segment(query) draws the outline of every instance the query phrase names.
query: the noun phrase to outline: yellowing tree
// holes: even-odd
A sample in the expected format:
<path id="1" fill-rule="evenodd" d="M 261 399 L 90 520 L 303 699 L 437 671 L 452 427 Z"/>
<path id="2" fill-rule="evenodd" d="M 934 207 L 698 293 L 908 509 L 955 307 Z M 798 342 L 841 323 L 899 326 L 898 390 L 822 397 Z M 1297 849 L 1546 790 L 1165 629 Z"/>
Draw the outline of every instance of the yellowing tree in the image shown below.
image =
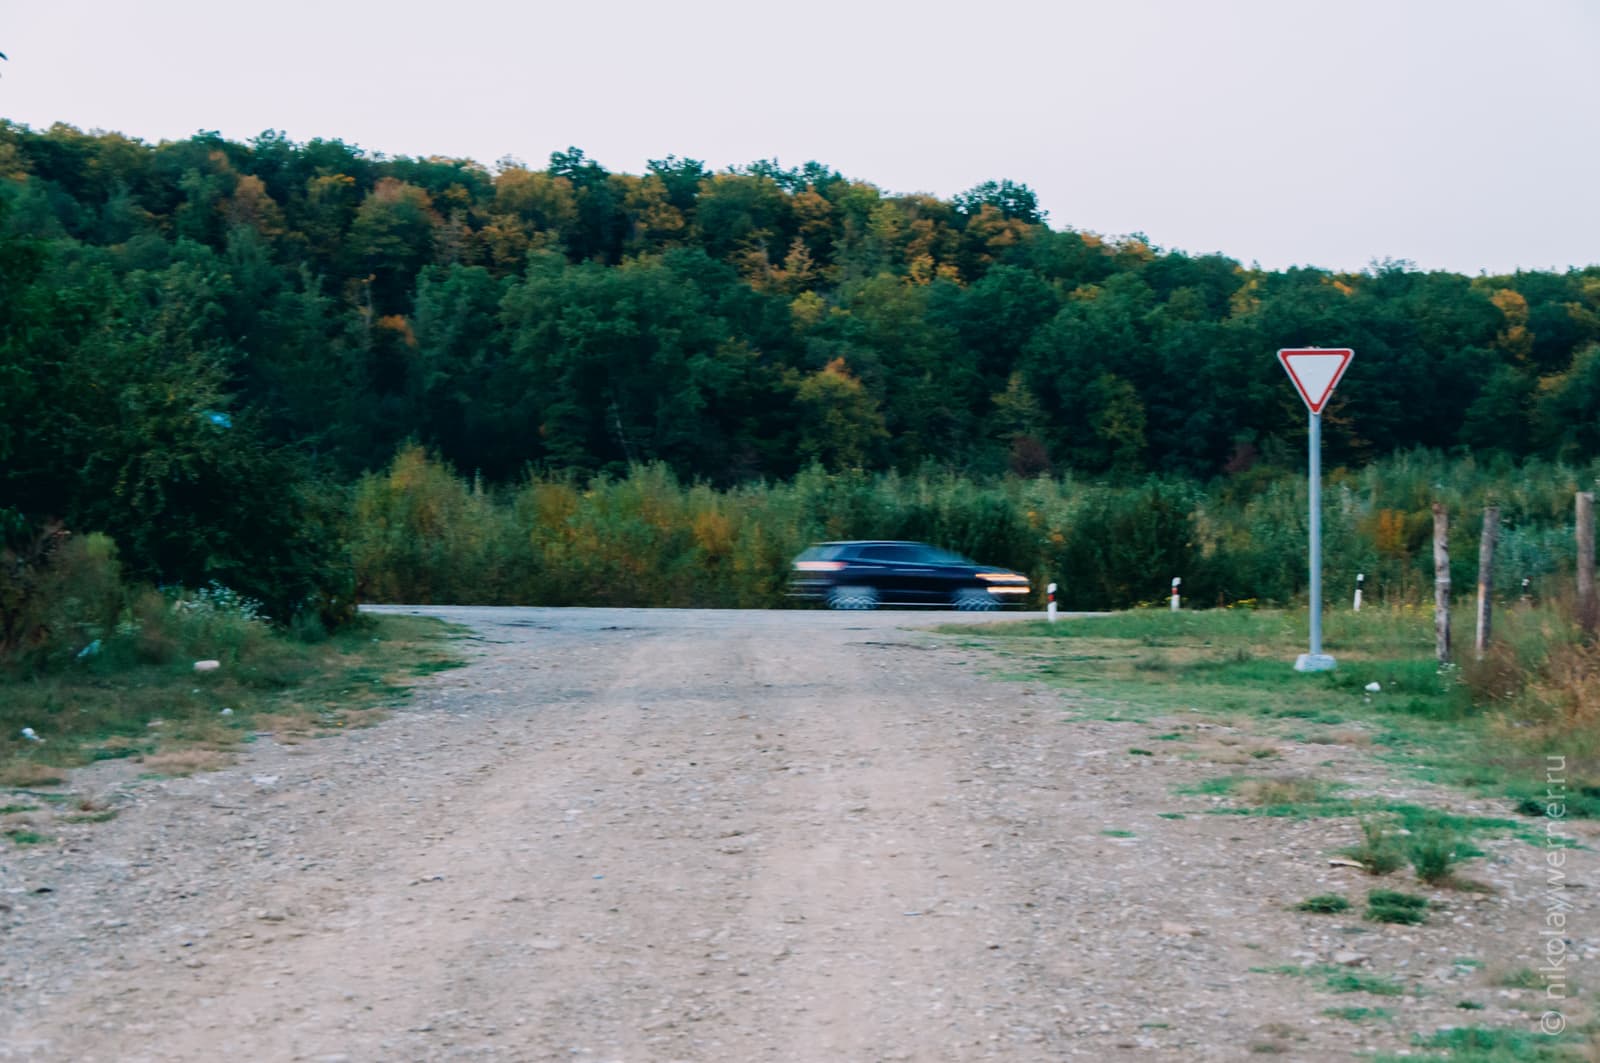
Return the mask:
<path id="1" fill-rule="evenodd" d="M 264 237 L 271 238 L 281 235 L 284 231 L 284 216 L 278 205 L 267 192 L 264 182 L 255 175 L 244 175 L 238 179 L 234 192 L 222 205 L 224 218 L 230 226 L 242 225 L 253 228 Z"/>
<path id="2" fill-rule="evenodd" d="M 1533 336 L 1528 328 L 1529 310 L 1526 298 L 1513 289 L 1505 288 L 1495 291 L 1490 300 L 1501 312 L 1505 321 L 1505 327 L 1496 337 L 1497 345 L 1520 360 L 1526 360 L 1532 352 Z"/>
<path id="3" fill-rule="evenodd" d="M 518 268 L 531 250 L 560 246 L 563 238 L 578 222 L 577 199 L 570 180 L 520 166 L 506 166 L 495 178 L 495 196 L 489 208 L 489 219 L 482 231 L 482 238 L 490 259 L 498 268 Z"/>
<path id="4" fill-rule="evenodd" d="M 688 233 L 688 225 L 681 210 L 672 203 L 666 182 L 658 175 L 652 174 L 641 178 L 625 175 L 616 175 L 616 179 L 623 188 L 623 206 L 631 224 L 628 247 L 633 252 L 660 250 L 681 245 Z"/>

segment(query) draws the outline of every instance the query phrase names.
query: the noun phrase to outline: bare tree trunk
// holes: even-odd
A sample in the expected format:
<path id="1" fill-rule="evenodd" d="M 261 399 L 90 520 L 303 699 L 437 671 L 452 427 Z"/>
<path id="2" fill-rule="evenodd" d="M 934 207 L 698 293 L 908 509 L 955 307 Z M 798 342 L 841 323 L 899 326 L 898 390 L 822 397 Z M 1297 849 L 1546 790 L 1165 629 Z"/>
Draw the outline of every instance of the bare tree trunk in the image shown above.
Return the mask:
<path id="1" fill-rule="evenodd" d="M 1480 543 L 1477 600 L 1477 618 L 1475 638 L 1475 654 L 1480 660 L 1483 656 L 1491 639 L 1494 553 L 1497 542 L 1500 516 L 1499 508 L 1492 506 L 1485 508 Z"/>
<path id="2" fill-rule="evenodd" d="M 1432 506 L 1434 529 L 1433 549 L 1435 573 L 1435 618 L 1437 659 L 1442 664 L 1451 663 L 1451 640 L 1450 617 L 1451 582 L 1448 551 L 1448 515 L 1443 503 L 1434 502 Z"/>
<path id="3" fill-rule="evenodd" d="M 1600 622 L 1600 603 L 1597 603 L 1595 581 L 1595 551 L 1594 492 L 1580 492 L 1576 496 L 1577 582 L 1577 607 L 1579 625 L 1587 636 L 1594 637 Z"/>

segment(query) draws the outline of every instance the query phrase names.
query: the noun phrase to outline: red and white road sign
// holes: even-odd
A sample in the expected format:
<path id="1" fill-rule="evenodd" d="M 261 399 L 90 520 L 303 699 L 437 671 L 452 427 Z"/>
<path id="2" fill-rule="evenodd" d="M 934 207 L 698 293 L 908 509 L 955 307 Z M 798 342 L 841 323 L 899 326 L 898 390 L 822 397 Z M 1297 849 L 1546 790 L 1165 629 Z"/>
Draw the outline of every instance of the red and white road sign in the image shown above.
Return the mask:
<path id="1" fill-rule="evenodd" d="M 1353 355 L 1353 350 L 1345 348 L 1306 348 L 1302 349 L 1279 349 L 1278 357 L 1310 411 L 1314 414 L 1319 414 L 1342 377 Z"/>

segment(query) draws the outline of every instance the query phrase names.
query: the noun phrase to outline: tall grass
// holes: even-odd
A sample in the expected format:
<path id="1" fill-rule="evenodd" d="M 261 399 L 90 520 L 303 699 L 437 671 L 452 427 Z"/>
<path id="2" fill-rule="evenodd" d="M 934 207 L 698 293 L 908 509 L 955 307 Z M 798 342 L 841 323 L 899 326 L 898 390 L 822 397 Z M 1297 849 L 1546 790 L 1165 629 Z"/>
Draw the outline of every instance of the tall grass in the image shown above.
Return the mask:
<path id="1" fill-rule="evenodd" d="M 852 538 L 916 538 L 1030 573 L 1039 585 L 1059 583 L 1058 601 L 1070 608 L 1119 608 L 1160 602 L 1177 576 L 1189 605 L 1294 604 L 1306 590 L 1307 495 L 1303 474 L 1261 470 L 1208 485 L 1162 477 L 1112 484 L 1065 478 L 979 480 L 938 470 L 914 474 L 804 471 L 789 482 L 748 484 L 723 490 L 679 481 L 664 465 L 637 466 L 624 478 L 533 475 L 518 484 L 488 490 L 413 445 L 357 486 L 347 531 L 365 600 L 448 603 L 755 607 L 781 605 L 789 560 L 813 541 Z M 1442 499 L 1452 509 L 1452 571 L 1456 587 L 1475 585 L 1480 508 L 1498 503 L 1503 526 L 1495 592 L 1512 600 L 1526 577 L 1543 594 L 1572 571 L 1572 493 L 1594 485 L 1599 467 L 1489 465 L 1421 453 L 1396 456 L 1356 472 L 1331 470 L 1323 502 L 1324 576 L 1330 602 L 1349 592 L 1360 572 L 1371 604 L 1424 603 L 1432 589 L 1431 502 Z"/>

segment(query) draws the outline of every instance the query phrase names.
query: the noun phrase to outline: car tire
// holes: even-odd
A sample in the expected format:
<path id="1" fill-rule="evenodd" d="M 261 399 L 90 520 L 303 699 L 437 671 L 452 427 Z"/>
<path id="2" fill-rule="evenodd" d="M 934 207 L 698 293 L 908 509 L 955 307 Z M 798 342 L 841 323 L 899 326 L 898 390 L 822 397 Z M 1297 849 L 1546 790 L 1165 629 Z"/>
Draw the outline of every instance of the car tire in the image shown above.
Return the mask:
<path id="1" fill-rule="evenodd" d="M 956 590 L 952 595 L 951 604 L 954 609 L 961 611 L 993 611 L 1000 607 L 999 601 L 985 589 L 970 587 Z"/>
<path id="2" fill-rule="evenodd" d="M 870 586 L 837 586 L 828 591 L 827 604 L 830 609 L 843 610 L 868 610 L 875 609 L 880 601 L 877 589 Z"/>

